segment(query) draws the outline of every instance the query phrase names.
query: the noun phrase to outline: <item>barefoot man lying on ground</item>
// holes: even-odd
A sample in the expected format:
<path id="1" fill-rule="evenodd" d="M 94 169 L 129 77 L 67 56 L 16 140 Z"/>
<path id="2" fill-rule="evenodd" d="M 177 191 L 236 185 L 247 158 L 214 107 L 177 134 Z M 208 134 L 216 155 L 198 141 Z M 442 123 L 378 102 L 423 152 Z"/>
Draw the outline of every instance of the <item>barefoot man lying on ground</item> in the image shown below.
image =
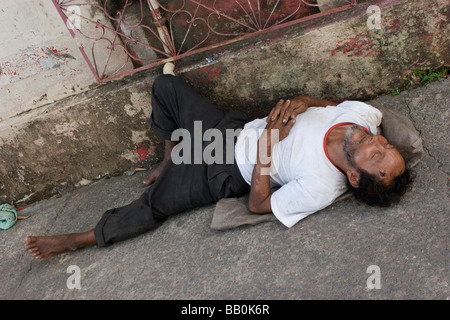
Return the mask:
<path id="1" fill-rule="evenodd" d="M 163 161 L 143 183 L 149 186 L 139 199 L 125 206 L 107 210 L 94 228 L 85 232 L 51 236 L 27 236 L 25 241 L 29 251 L 37 258 L 47 258 L 84 247 L 94 245 L 102 247 L 140 235 L 158 227 L 170 216 L 204 205 L 215 203 L 221 198 L 236 197 L 249 193 L 249 210 L 255 214 L 273 213 L 286 227 L 291 227 L 307 216 L 328 206 L 348 189 L 352 190 L 356 198 L 372 205 L 387 206 L 398 201 L 409 181 L 409 173 L 402 155 L 382 135 L 375 135 L 383 114 L 377 109 L 359 101 L 346 101 L 339 104 L 302 95 L 290 100 L 280 100 L 266 118 L 250 121 L 241 113 L 233 111 L 226 113 L 219 110 L 209 101 L 199 95 L 180 77 L 171 75 L 161 75 L 155 80 L 152 90 L 152 111 L 150 123 L 154 132 L 165 140 L 165 153 Z M 200 136 L 202 141 L 194 141 Z"/>

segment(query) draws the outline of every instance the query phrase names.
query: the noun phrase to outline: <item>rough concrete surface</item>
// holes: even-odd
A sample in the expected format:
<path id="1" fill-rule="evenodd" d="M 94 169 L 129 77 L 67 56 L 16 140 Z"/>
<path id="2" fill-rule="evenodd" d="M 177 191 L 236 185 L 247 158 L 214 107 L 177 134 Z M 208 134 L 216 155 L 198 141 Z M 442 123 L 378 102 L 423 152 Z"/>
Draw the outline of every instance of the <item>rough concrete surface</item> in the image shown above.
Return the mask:
<path id="1" fill-rule="evenodd" d="M 308 217 L 289 229 L 277 221 L 225 231 L 214 231 L 210 227 L 214 206 L 208 206 L 171 218 L 157 230 L 107 248 L 90 247 L 46 260 L 35 260 L 26 250 L 23 239 L 27 235 L 46 235 L 82 231 L 92 228 L 106 209 L 126 204 L 138 197 L 144 190 L 140 183 L 146 172 L 101 180 L 60 197 L 46 200 L 27 206 L 20 214 L 32 216 L 25 220 L 20 220 L 11 229 L 0 231 L 0 282 L 0 299 L 74 300 L 79 299 L 209 300 L 236 299 L 281 300 L 342 299 L 373 300 L 399 299 L 444 300 L 450 298 L 449 278 L 449 181 L 450 163 L 448 138 L 450 97 L 450 79 L 445 79 L 393 96 L 387 95 L 376 99 L 378 103 L 387 105 L 409 116 L 421 133 L 427 153 L 414 169 L 415 181 L 399 205 L 387 209 L 371 208 L 348 198 Z M 381 288 L 370 289 L 367 284 L 374 272 L 369 266 L 379 266 Z M 69 266 L 78 266 L 80 273 L 80 288 L 70 289 L 75 274 Z"/>

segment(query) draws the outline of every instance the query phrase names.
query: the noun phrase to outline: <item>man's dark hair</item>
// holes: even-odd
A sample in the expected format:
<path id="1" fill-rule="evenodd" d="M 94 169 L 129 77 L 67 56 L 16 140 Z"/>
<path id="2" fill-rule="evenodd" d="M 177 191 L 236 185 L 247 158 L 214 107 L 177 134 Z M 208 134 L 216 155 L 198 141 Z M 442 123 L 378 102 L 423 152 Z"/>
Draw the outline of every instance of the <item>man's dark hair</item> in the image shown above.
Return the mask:
<path id="1" fill-rule="evenodd" d="M 347 178 L 347 188 L 352 191 L 356 199 L 372 206 L 378 205 L 383 207 L 387 207 L 394 203 L 398 203 L 402 195 L 406 192 L 407 188 L 411 181 L 411 176 L 410 171 L 406 168 L 403 173 L 393 179 L 393 181 L 387 186 L 382 183 L 375 175 L 372 175 L 363 170 L 360 170 L 359 188 L 356 188 L 351 185 Z"/>

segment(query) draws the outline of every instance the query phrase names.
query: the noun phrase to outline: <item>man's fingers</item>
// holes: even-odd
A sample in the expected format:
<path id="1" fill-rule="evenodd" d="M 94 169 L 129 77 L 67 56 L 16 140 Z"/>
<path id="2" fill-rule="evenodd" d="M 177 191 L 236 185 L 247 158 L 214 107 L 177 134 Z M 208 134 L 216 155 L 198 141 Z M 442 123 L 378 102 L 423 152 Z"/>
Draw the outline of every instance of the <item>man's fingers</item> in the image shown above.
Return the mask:
<path id="1" fill-rule="evenodd" d="M 295 101 L 291 102 L 286 110 L 284 115 L 283 122 L 285 123 L 290 119 L 295 119 L 297 115 L 298 115 L 306 111 L 307 107 L 304 103 L 299 103 Z"/>
<path id="2" fill-rule="evenodd" d="M 289 103 L 285 104 L 285 105 L 283 117 L 283 123 L 287 124 L 286 123 L 290 120 L 288 119 L 295 119 L 296 115 L 298 114 L 296 111 L 295 105 L 289 100 L 286 101 Z"/>
<path id="3" fill-rule="evenodd" d="M 296 109 L 287 109 L 285 113 L 283 119 L 283 123 L 285 123 L 285 124 L 290 120 L 294 120 L 297 114 L 295 110 Z"/>
<path id="4" fill-rule="evenodd" d="M 299 107 L 290 100 L 285 100 L 281 99 L 273 109 L 272 109 L 267 118 L 267 121 L 274 121 L 278 119 L 281 119 L 282 123 L 286 124 L 289 120 L 290 119 L 295 119 L 295 117 L 302 111 L 298 111 L 296 107 Z"/>
<path id="5" fill-rule="evenodd" d="M 268 121 L 267 127 L 281 129 L 288 127 L 292 127 L 296 120 L 294 116 L 294 118 L 288 117 L 286 121 L 285 120 L 283 117 L 279 116 L 272 121 Z"/>
<path id="6" fill-rule="evenodd" d="M 273 109 L 272 109 L 267 118 L 267 121 L 274 121 L 279 115 L 282 103 L 285 101 L 283 100 L 279 100 L 279 101 Z"/>
<path id="7" fill-rule="evenodd" d="M 282 118 L 282 122 L 285 123 L 286 123 L 288 119 L 290 114 L 289 107 L 291 103 L 291 101 L 289 100 L 287 100 L 282 103 L 282 104 L 280 112 L 280 118 Z"/>
<path id="8" fill-rule="evenodd" d="M 295 123 L 296 121 L 295 117 L 290 119 L 289 120 L 286 124 L 286 127 L 290 130 Z"/>

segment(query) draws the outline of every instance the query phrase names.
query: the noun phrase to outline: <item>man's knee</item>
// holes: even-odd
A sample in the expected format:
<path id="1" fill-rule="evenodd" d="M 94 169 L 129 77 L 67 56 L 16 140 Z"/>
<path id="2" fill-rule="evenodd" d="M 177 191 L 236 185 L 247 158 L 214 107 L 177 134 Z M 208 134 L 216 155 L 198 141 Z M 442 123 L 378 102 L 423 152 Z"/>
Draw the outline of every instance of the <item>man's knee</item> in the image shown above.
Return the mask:
<path id="1" fill-rule="evenodd" d="M 169 90 L 173 90 L 174 88 L 174 82 L 178 80 L 176 76 L 171 75 L 167 74 L 160 74 L 162 75 L 158 75 L 154 81 L 153 86 L 153 93 L 156 94 L 160 94 Z"/>

